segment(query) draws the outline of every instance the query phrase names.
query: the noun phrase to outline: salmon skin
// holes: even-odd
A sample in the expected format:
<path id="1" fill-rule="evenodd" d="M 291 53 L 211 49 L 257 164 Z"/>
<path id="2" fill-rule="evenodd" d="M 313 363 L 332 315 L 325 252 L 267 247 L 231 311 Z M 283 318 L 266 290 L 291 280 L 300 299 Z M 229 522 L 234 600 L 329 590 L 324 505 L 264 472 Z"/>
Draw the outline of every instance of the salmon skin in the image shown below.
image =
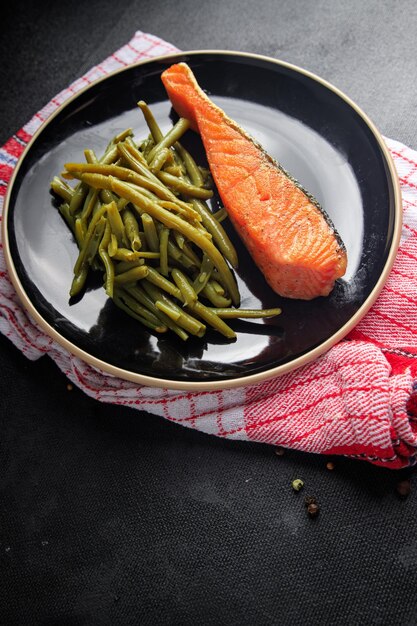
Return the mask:
<path id="1" fill-rule="evenodd" d="M 161 78 L 171 102 L 178 115 L 189 120 L 192 128 L 200 134 L 212 175 L 225 208 L 235 228 L 256 264 L 273 290 L 282 297 L 308 300 L 321 296 L 327 296 L 333 288 L 336 280 L 345 274 L 347 263 L 347 256 L 345 246 L 328 216 L 313 197 L 274 160 L 265 152 L 263 148 L 220 108 L 212 102 L 199 86 L 190 67 L 183 62 L 171 66 L 161 74 Z"/>

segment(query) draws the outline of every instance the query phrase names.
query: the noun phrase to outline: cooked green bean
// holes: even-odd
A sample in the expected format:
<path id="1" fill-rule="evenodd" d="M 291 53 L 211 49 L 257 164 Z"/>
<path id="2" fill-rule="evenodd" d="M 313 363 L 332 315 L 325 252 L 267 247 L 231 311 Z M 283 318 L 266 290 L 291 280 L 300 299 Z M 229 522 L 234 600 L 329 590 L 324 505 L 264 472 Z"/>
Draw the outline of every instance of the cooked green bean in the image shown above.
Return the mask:
<path id="1" fill-rule="evenodd" d="M 74 234 L 79 248 L 81 248 L 87 232 L 87 229 L 85 224 L 81 218 L 76 218 L 74 221 Z"/>
<path id="2" fill-rule="evenodd" d="M 232 328 L 227 325 L 216 313 L 207 307 L 203 305 L 199 300 L 187 307 L 190 311 L 196 314 L 200 317 L 217 331 L 227 338 L 234 339 L 236 335 Z"/>
<path id="3" fill-rule="evenodd" d="M 268 309 L 247 309 L 219 308 L 210 308 L 210 310 L 223 319 L 248 318 L 265 318 L 278 316 L 282 312 L 280 308 Z"/>
<path id="4" fill-rule="evenodd" d="M 147 213 L 142 213 L 141 217 L 146 241 L 148 246 L 151 251 L 156 252 L 160 252 L 160 246 L 159 239 L 155 223 L 151 215 Z"/>
<path id="5" fill-rule="evenodd" d="M 119 308 L 123 310 L 127 313 L 132 317 L 136 319 L 143 325 L 157 332 L 161 333 L 166 332 L 167 328 L 166 326 L 160 324 L 159 319 L 157 324 L 151 322 L 147 319 L 141 315 L 140 315 L 127 304 L 122 296 L 117 291 L 113 296 L 113 300 Z"/>
<path id="6" fill-rule="evenodd" d="M 159 126 L 154 117 L 152 112 L 149 107 L 144 101 L 139 101 L 138 105 L 141 109 L 151 134 L 153 140 L 156 145 L 161 142 L 163 138 L 163 134 Z M 171 153 L 176 164 L 180 167 L 180 172 L 184 171 L 183 170 L 181 160 L 175 150 Z"/>
<path id="7" fill-rule="evenodd" d="M 128 128 L 124 130 L 115 135 L 115 136 L 112 141 L 112 144 L 116 144 L 123 141 L 128 137 L 132 137 L 133 136 L 133 132 L 132 128 Z"/>
<path id="8" fill-rule="evenodd" d="M 140 250 L 138 253 L 138 257 L 145 259 L 159 259 L 160 257 L 160 252 L 146 251 L 145 249 L 144 251 Z"/>
<path id="9" fill-rule="evenodd" d="M 83 266 L 79 272 L 73 278 L 69 293 L 70 297 L 74 297 L 80 293 L 84 287 L 88 274 L 88 266 Z"/>
<path id="10" fill-rule="evenodd" d="M 155 303 L 156 308 L 164 313 L 169 317 L 175 322 L 177 322 L 180 317 L 180 313 L 175 309 L 169 306 L 164 302 L 160 300 L 156 300 Z"/>
<path id="11" fill-rule="evenodd" d="M 205 254 L 203 254 L 203 259 L 201 264 L 200 271 L 193 283 L 193 288 L 197 294 L 201 292 L 204 288 L 209 280 L 214 267 L 213 263 L 209 257 Z"/>
<path id="12" fill-rule="evenodd" d="M 177 268 L 173 268 L 171 274 L 174 281 L 181 293 L 181 298 L 186 306 L 196 302 L 198 298 L 197 294 L 187 279 L 183 272 L 182 272 Z"/>
<path id="13" fill-rule="evenodd" d="M 142 100 L 137 103 L 143 114 L 146 122 L 151 133 L 155 143 L 159 143 L 163 138 L 163 134 L 160 129 L 154 117 L 152 112 L 147 104 Z"/>
<path id="14" fill-rule="evenodd" d="M 189 240 L 193 242 L 202 249 L 213 262 L 219 273 L 223 277 L 235 306 L 239 305 L 240 297 L 236 282 L 229 269 L 223 257 L 216 247 L 195 228 L 184 220 L 149 200 L 138 191 L 126 183 L 110 177 L 111 188 L 121 196 L 129 200 L 135 205 L 139 206 L 161 222 L 169 228 L 173 228 L 186 235 Z"/>
<path id="15" fill-rule="evenodd" d="M 188 334 L 161 311 L 156 308 L 154 302 L 142 288 L 138 285 L 133 286 L 129 285 L 124 288 L 131 296 L 155 314 L 156 317 L 166 326 L 180 337 L 184 341 L 188 339 Z"/>
<path id="16" fill-rule="evenodd" d="M 107 221 L 103 216 L 97 222 L 92 236 L 87 244 L 83 262 L 84 265 L 89 266 L 92 264 L 96 254 L 103 235 Z"/>
<path id="17" fill-rule="evenodd" d="M 153 192 L 160 199 L 176 204 L 191 214 L 197 219 L 199 218 L 199 212 L 194 210 L 190 205 L 180 200 L 166 187 L 156 178 L 154 180 L 123 167 L 113 164 L 108 165 L 100 163 L 93 164 L 85 163 L 67 163 L 68 171 L 73 177 L 78 178 L 87 184 L 101 189 L 110 190 L 109 182 L 103 179 L 113 175 L 118 179 L 134 184 Z"/>
<path id="18" fill-rule="evenodd" d="M 148 138 L 136 143 L 132 129 L 125 129 L 111 138 L 100 159 L 90 147 L 84 150 L 85 161 L 67 163 L 60 177 L 55 176 L 50 183 L 51 190 L 62 199 L 59 209 L 76 239 L 79 249 L 69 296 L 80 294 L 85 286 L 90 269 L 101 271 L 105 292 L 118 307 L 153 331 L 160 333 L 169 330 L 185 341 L 191 335 L 203 337 L 208 325 L 229 339 L 235 338 L 235 331 L 222 319 L 271 317 L 279 314 L 281 309 L 237 309 L 240 299 L 237 282 L 229 266 L 236 267 L 238 262 L 236 251 L 220 221 L 228 216 L 224 208 L 212 213 L 206 201 L 213 196 L 210 171 L 199 166 L 180 140 L 191 124 L 187 119 L 181 118 L 164 135 L 146 102 L 140 101 L 138 105 L 142 112 L 149 130 Z M 76 179 L 72 186 L 67 182 Z"/>
<path id="19" fill-rule="evenodd" d="M 160 200 L 157 198 L 154 200 L 159 203 L 162 207 L 169 210 L 173 210 L 178 213 L 194 222 L 201 222 L 201 217 L 199 213 L 193 209 L 191 205 L 186 203 L 181 203 L 176 200 L 175 202 L 169 201 Z"/>
<path id="20" fill-rule="evenodd" d="M 198 167 L 203 178 L 203 184 L 204 186 L 208 186 L 210 189 L 212 186 L 212 177 L 210 169 L 205 167 L 199 166 Z"/>
<path id="21" fill-rule="evenodd" d="M 175 303 L 153 284 L 146 280 L 143 283 L 143 287 L 148 294 L 154 301 L 157 308 L 167 315 L 187 332 L 200 337 L 204 334 L 206 328 L 204 324 L 193 317 L 179 307 Z M 163 303 L 163 308 L 158 307 L 158 303 Z M 172 316 L 167 313 L 167 311 L 172 311 Z"/>
<path id="22" fill-rule="evenodd" d="M 132 248 L 135 251 L 139 251 L 142 245 L 140 235 L 138 223 L 133 213 L 129 209 L 125 209 L 122 214 L 122 218 L 124 225 L 126 234 L 128 238 Z"/>
<path id="23" fill-rule="evenodd" d="M 182 251 L 186 240 L 183 234 L 178 232 L 179 231 L 173 231 L 173 235 L 177 245 L 180 249 Z"/>
<path id="24" fill-rule="evenodd" d="M 70 295 L 72 297 L 78 294 L 84 286 L 88 273 L 88 269 L 92 262 L 98 250 L 99 245 L 105 229 L 106 220 L 103 216 L 97 222 L 92 232 L 91 237 L 85 238 L 78 258 L 74 270 L 74 278 L 71 286 Z"/>
<path id="25" fill-rule="evenodd" d="M 154 156 L 152 160 L 150 161 L 149 166 L 152 172 L 155 173 L 161 170 L 161 168 L 165 165 L 167 161 L 171 156 L 172 154 L 168 148 L 163 148 L 157 152 Z"/>
<path id="26" fill-rule="evenodd" d="M 71 215 L 76 214 L 80 208 L 88 192 L 88 185 L 82 182 L 77 185 L 69 203 L 69 210 Z"/>
<path id="27" fill-rule="evenodd" d="M 162 192 L 165 199 L 172 197 L 171 195 L 167 194 L 158 179 L 154 180 L 154 185 L 151 185 L 148 177 L 133 171 L 130 169 L 113 163 L 109 164 L 97 163 L 66 163 L 65 165 L 67 172 L 77 177 L 79 173 L 100 174 L 107 176 L 115 176 L 121 180 L 125 180 L 140 186 L 144 186 L 153 190 L 156 188 Z"/>
<path id="28" fill-rule="evenodd" d="M 170 258 L 176 263 L 189 270 L 196 267 L 195 263 L 188 257 L 169 239 L 168 242 L 168 254 Z"/>
<path id="29" fill-rule="evenodd" d="M 161 181 L 168 187 L 177 192 L 185 195 L 190 198 L 209 199 L 213 196 L 213 192 L 204 188 L 195 186 L 183 179 L 163 171 L 159 171 L 157 174 L 157 178 Z"/>
<path id="30" fill-rule="evenodd" d="M 191 203 L 193 208 L 200 214 L 203 226 L 212 234 L 213 240 L 216 244 L 221 252 L 224 256 L 234 268 L 238 268 L 238 258 L 236 250 L 222 225 L 217 221 L 204 202 L 194 198 Z"/>
<path id="31" fill-rule="evenodd" d="M 139 266 L 145 264 L 145 260 L 142 258 L 141 258 L 131 261 L 120 261 L 116 264 L 115 265 L 115 273 L 118 274 L 122 273 Z"/>
<path id="32" fill-rule="evenodd" d="M 183 176 L 184 172 L 182 167 L 180 166 L 182 165 L 167 165 L 164 169 L 165 172 L 174 176 L 177 177 Z"/>
<path id="33" fill-rule="evenodd" d="M 118 288 L 116 290 L 117 295 L 122 298 L 129 307 L 132 310 L 142 317 L 146 319 L 156 327 L 161 326 L 161 320 L 150 310 L 146 307 L 140 304 L 135 298 L 131 296 L 127 290 Z M 167 330 L 166 326 L 164 330 Z"/>
<path id="34" fill-rule="evenodd" d="M 148 275 L 148 269 L 146 265 L 140 265 L 115 276 L 114 281 L 115 284 L 120 285 L 124 284 L 133 283 L 144 278 Z"/>
<path id="35" fill-rule="evenodd" d="M 81 249 L 74 267 L 74 274 L 76 275 L 80 270 L 85 260 L 85 256 L 87 252 L 90 241 L 92 239 L 99 221 L 105 215 L 106 211 L 106 207 L 104 205 L 91 219 L 86 233 L 83 239 Z"/>
<path id="36" fill-rule="evenodd" d="M 159 234 L 160 254 L 160 271 L 164 276 L 168 276 L 168 241 L 170 232 L 168 228 L 162 227 Z"/>
<path id="37" fill-rule="evenodd" d="M 235 338 L 235 333 L 215 312 L 198 301 L 188 305 L 189 310 L 199 316 L 216 330 L 217 330 L 227 338 Z M 180 301 L 184 302 L 180 289 L 149 266 L 146 284 L 150 282 L 160 289 L 175 297 Z"/>
<path id="38" fill-rule="evenodd" d="M 98 162 L 97 156 L 96 156 L 95 152 L 91 149 L 85 149 L 84 151 L 84 155 L 87 163 L 94 163 Z"/>
<path id="39" fill-rule="evenodd" d="M 220 223 L 226 219 L 228 214 L 224 207 L 215 212 L 213 215 L 214 219 Z"/>
<path id="40" fill-rule="evenodd" d="M 70 214 L 69 203 L 65 202 L 61 204 L 60 203 L 59 210 L 61 214 L 64 218 L 68 225 L 71 231 L 75 234 L 74 231 L 74 217 Z"/>
<path id="41" fill-rule="evenodd" d="M 135 172 L 144 177 L 154 181 L 155 182 L 159 182 L 155 175 L 150 171 L 146 161 L 140 151 L 133 145 L 129 142 L 125 141 L 127 142 L 119 143 L 117 149 L 121 155 L 132 169 Z"/>
<path id="42" fill-rule="evenodd" d="M 210 279 L 210 284 L 213 288 L 215 292 L 219 295 L 224 295 L 225 293 L 225 291 L 222 285 L 215 280 L 214 279 Z"/>
<path id="43" fill-rule="evenodd" d="M 118 243 L 118 247 L 127 247 L 128 243 L 122 218 L 121 218 L 116 202 L 113 201 L 107 205 L 106 204 L 107 217 L 109 221 L 112 231 L 116 238 Z"/>
<path id="44" fill-rule="evenodd" d="M 204 226 L 212 235 L 214 241 L 224 256 L 234 268 L 238 268 L 238 258 L 236 250 L 227 234 L 216 217 L 211 212 L 207 206 L 203 201 L 193 198 L 192 203 L 193 208 L 200 214 Z M 202 186 L 204 182 L 202 172 L 189 152 L 178 142 L 175 147 L 183 161 L 191 183 L 197 186 Z"/>
<path id="45" fill-rule="evenodd" d="M 51 182 L 51 187 L 53 191 L 63 199 L 66 203 L 70 203 L 74 192 L 72 188 L 68 184 L 62 180 L 56 175 Z"/>
<path id="46" fill-rule="evenodd" d="M 79 172 L 72 174 L 81 181 L 90 186 L 98 189 L 103 190 L 102 189 L 111 191 L 111 182 L 110 177 L 102 174 L 94 173 L 85 173 Z M 114 201 L 113 197 L 111 201 Z"/>
<path id="47" fill-rule="evenodd" d="M 197 165 L 195 161 L 189 152 L 178 142 L 175 146 L 175 148 L 183 162 L 187 173 L 190 179 L 191 183 L 197 186 L 203 186 L 204 180 L 200 170 Z"/>
<path id="48" fill-rule="evenodd" d="M 149 153 L 147 159 L 150 164 L 156 155 L 160 151 L 164 149 L 169 148 L 175 144 L 184 134 L 188 130 L 190 126 L 190 121 L 184 118 L 180 118 L 176 123 L 169 131 L 152 149 Z"/>
<path id="49" fill-rule="evenodd" d="M 107 249 L 110 242 L 111 232 L 111 228 L 108 220 L 106 225 L 102 239 L 99 245 L 99 255 L 103 263 L 105 271 L 105 282 L 104 286 L 107 295 L 111 298 L 113 297 L 114 277 L 115 276 L 114 265 L 108 253 Z"/>
<path id="50" fill-rule="evenodd" d="M 142 153 L 147 162 L 148 162 L 148 156 L 153 147 L 154 147 L 155 143 L 153 140 L 152 136 L 149 136 L 147 140 L 142 146 Z"/>
<path id="51" fill-rule="evenodd" d="M 99 196 L 101 201 L 106 204 L 109 204 L 110 202 L 117 201 L 117 196 L 110 191 L 111 190 L 104 189 L 100 189 L 99 192 Z"/>
<path id="52" fill-rule="evenodd" d="M 110 236 L 110 241 L 108 247 L 108 253 L 110 257 L 112 257 L 117 253 L 118 247 L 118 242 L 116 237 L 112 232 Z"/>
<path id="53" fill-rule="evenodd" d="M 85 199 L 81 213 L 80 217 L 85 224 L 86 224 L 97 202 L 98 202 L 99 190 L 90 188 Z"/>
<path id="54" fill-rule="evenodd" d="M 183 255 L 189 259 L 195 265 L 193 266 L 200 267 L 201 265 L 201 261 L 188 242 L 186 240 L 183 245 L 182 249 Z"/>
<path id="55" fill-rule="evenodd" d="M 150 282 L 160 289 L 181 300 L 181 293 L 179 289 L 170 281 L 160 274 L 158 271 L 151 267 L 148 267 L 147 281 Z"/>
<path id="56" fill-rule="evenodd" d="M 200 293 L 206 298 L 208 299 L 213 306 L 221 308 L 230 307 L 231 303 L 231 299 L 226 297 L 222 294 L 218 293 L 218 292 L 214 287 L 212 281 L 208 281 Z"/>
<path id="57" fill-rule="evenodd" d="M 128 269 L 139 265 L 143 265 L 147 259 L 159 260 L 160 256 L 159 252 L 150 252 L 141 250 L 138 252 L 134 252 L 134 256 L 130 255 L 120 254 L 120 248 L 110 256 L 115 257 L 119 262 L 117 265 L 117 273 L 121 273 L 118 271 L 126 271 L 120 268 L 124 268 Z"/>
<path id="58" fill-rule="evenodd" d="M 128 262 L 132 262 L 140 259 L 140 255 L 138 251 L 134 251 L 128 248 L 122 248 L 118 247 L 116 250 L 112 251 L 111 257 L 115 260 L 119 261 Z"/>
<path id="59" fill-rule="evenodd" d="M 106 151 L 102 158 L 98 161 L 104 165 L 108 165 L 114 163 L 119 157 L 119 150 L 118 148 L 119 144 L 115 145 L 112 145 L 110 149 Z"/>

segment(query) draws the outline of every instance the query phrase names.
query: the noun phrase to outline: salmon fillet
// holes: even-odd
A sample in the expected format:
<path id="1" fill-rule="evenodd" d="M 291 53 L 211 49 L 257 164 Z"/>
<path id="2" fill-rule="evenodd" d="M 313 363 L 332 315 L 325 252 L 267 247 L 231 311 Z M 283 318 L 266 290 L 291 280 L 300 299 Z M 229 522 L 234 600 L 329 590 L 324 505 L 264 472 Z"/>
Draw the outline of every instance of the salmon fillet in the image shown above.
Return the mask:
<path id="1" fill-rule="evenodd" d="M 212 175 L 225 208 L 235 228 L 253 259 L 274 291 L 284 297 L 308 300 L 320 296 L 327 296 L 333 288 L 336 280 L 345 274 L 347 263 L 346 250 L 335 228 L 316 200 L 275 161 L 265 152 L 261 146 L 221 109 L 212 102 L 199 86 L 189 66 L 183 62 L 171 66 L 161 74 L 162 81 L 173 106 L 179 116 L 189 119 L 192 128 L 201 135 Z"/>

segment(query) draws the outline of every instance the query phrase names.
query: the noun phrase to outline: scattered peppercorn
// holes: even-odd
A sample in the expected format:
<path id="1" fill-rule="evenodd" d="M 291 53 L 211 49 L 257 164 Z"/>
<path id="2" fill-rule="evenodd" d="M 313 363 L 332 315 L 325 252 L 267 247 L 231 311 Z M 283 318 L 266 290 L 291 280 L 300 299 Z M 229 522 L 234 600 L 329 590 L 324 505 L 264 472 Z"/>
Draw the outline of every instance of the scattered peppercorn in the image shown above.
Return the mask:
<path id="1" fill-rule="evenodd" d="M 326 464 L 326 468 L 331 471 L 335 469 L 335 464 L 333 462 L 329 462 Z"/>
<path id="2" fill-rule="evenodd" d="M 316 517 L 319 513 L 320 509 L 318 504 L 316 503 L 310 503 L 307 508 L 308 515 L 311 517 Z"/>
<path id="3" fill-rule="evenodd" d="M 299 491 L 304 487 L 304 482 L 300 479 L 294 479 L 291 484 L 292 488 L 296 491 L 298 492 Z"/>
<path id="4" fill-rule="evenodd" d="M 306 495 L 304 502 L 305 502 L 305 506 L 307 507 L 312 504 L 317 504 L 317 501 L 315 497 L 313 496 L 308 495 L 307 497 Z"/>
<path id="5" fill-rule="evenodd" d="M 72 391 L 73 389 L 73 385 L 70 383 L 67 384 L 67 389 L 68 391 Z"/>
<path id="6" fill-rule="evenodd" d="M 397 483 L 396 488 L 395 488 L 397 493 L 399 497 L 403 499 L 407 498 L 411 491 L 411 480 L 407 479 Z"/>
<path id="7" fill-rule="evenodd" d="M 275 454 L 278 456 L 283 456 L 285 452 L 285 449 L 281 447 L 276 447 L 275 450 Z"/>

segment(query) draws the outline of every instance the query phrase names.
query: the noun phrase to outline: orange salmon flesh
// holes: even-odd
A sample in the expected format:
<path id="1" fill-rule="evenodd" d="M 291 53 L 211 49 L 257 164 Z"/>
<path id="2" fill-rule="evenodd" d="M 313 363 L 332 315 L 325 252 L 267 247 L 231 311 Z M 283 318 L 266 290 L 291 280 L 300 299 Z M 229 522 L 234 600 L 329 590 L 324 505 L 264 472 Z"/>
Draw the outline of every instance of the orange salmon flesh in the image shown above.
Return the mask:
<path id="1" fill-rule="evenodd" d="M 171 102 L 178 115 L 189 120 L 192 128 L 200 134 L 206 153 L 209 166 L 219 194 L 232 223 L 253 259 L 272 289 L 282 297 L 308 300 L 320 296 L 327 296 L 333 288 L 336 280 L 345 274 L 347 263 L 346 250 L 336 230 L 317 202 L 233 120 L 228 117 L 224 111 L 214 104 L 199 86 L 192 71 L 186 63 L 180 63 L 171 66 L 163 72 L 161 78 Z"/>

